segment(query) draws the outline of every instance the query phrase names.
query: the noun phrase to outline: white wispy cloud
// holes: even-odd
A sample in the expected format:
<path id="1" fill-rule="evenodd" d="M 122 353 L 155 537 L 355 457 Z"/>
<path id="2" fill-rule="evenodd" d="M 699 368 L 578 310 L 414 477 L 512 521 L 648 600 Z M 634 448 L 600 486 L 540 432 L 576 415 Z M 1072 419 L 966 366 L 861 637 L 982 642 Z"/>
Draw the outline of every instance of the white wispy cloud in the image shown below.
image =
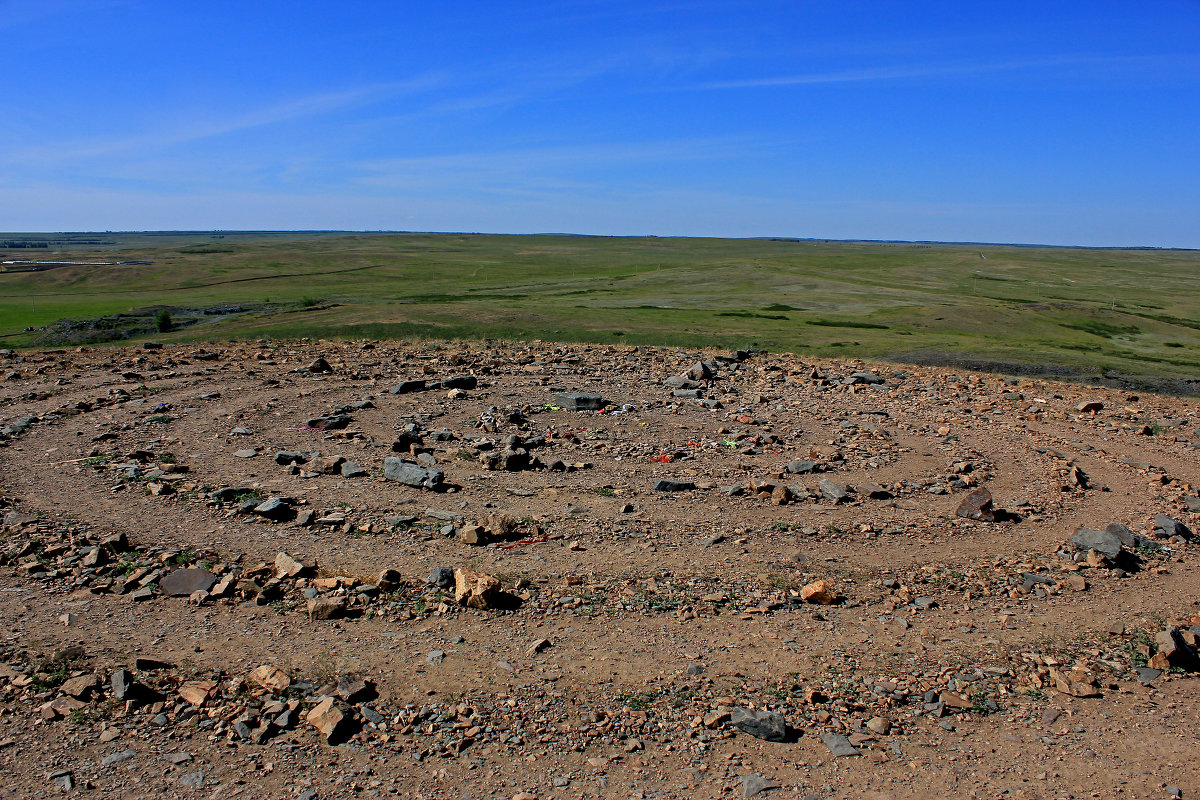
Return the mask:
<path id="1" fill-rule="evenodd" d="M 765 150 L 765 145 L 743 137 L 706 138 L 485 150 L 425 156 L 366 160 L 351 165 L 364 185 L 396 187 L 435 186 L 444 189 L 451 184 L 470 184 L 478 189 L 501 186 L 507 191 L 580 189 L 588 181 L 578 176 L 591 174 L 597 169 L 644 164 L 658 164 L 727 159 L 733 154 L 743 158 Z"/>
<path id="2" fill-rule="evenodd" d="M 1085 55 L 1065 55 L 1042 58 L 1032 58 L 987 62 L 975 62 L 965 61 L 909 65 L 895 65 L 843 70 L 707 82 L 690 87 L 694 89 L 711 90 L 873 82 L 1031 70 L 1090 65 L 1145 65 L 1178 60 L 1195 61 L 1195 54 L 1116 57 Z"/>
<path id="3" fill-rule="evenodd" d="M 403 81 L 376 84 L 295 98 L 237 114 L 197 117 L 168 127 L 123 137 L 80 140 L 32 146 L 8 153 L 3 159 L 28 164 L 60 163 L 126 153 L 138 153 L 326 114 L 354 106 L 437 88 L 443 83 L 441 77 L 430 75 Z"/>

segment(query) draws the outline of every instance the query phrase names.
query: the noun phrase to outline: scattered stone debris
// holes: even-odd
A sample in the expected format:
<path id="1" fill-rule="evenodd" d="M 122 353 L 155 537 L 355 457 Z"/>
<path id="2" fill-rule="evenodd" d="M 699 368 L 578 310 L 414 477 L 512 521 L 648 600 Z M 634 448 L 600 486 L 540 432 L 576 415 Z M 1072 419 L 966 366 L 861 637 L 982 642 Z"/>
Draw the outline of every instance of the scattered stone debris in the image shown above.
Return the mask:
<path id="1" fill-rule="evenodd" d="M 7 354 L 9 418 L 3 431 L 0 568 L 12 636 L 0 645 L 0 751 L 10 755 L 12 791 L 232 795 L 273 786 L 294 797 L 463 792 L 528 795 L 632 790 L 676 797 L 823 792 L 847 779 L 910 774 L 933 794 L 954 794 L 947 774 L 982 796 L 997 788 L 958 770 L 964 764 L 1063 794 L 1078 788 L 1023 763 L 1031 741 L 1065 758 L 1084 734 L 1132 762 L 1162 766 L 1160 755 L 1116 734 L 1112 717 L 1164 699 L 1182 720 L 1200 664 L 1200 619 L 1188 605 L 1198 508 L 1190 400 L 1120 395 L 1037 380 L 745 353 L 719 355 L 645 348 L 529 344 L 286 343 L 260 341 L 219 348 L 169 344 L 152 350 Z M 1128 774 L 1130 794 L 1163 788 Z"/>

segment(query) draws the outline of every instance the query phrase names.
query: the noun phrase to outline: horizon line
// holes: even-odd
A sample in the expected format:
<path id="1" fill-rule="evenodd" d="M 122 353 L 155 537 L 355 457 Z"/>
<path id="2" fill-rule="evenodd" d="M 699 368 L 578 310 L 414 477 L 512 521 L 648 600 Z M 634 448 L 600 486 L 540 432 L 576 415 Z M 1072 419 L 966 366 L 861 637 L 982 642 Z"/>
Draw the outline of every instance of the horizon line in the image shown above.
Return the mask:
<path id="1" fill-rule="evenodd" d="M 151 229 L 141 230 L 118 230 L 7 231 L 0 231 L 0 237 L 23 236 L 78 235 L 105 235 L 232 234 L 360 234 L 506 236 L 530 236 L 600 238 L 721 239 L 752 241 L 816 242 L 841 243 L 942 245 L 1103 250 L 1158 250 L 1191 252 L 1200 251 L 1200 247 L 1163 246 L 1159 245 L 1100 245 L 1054 244 L 1031 242 L 1000 242 L 961 240 L 811 237 L 780 235 L 737 236 L 652 234 L 598 234 L 563 232 L 536 232 L 440 231 L 385 229 Z"/>

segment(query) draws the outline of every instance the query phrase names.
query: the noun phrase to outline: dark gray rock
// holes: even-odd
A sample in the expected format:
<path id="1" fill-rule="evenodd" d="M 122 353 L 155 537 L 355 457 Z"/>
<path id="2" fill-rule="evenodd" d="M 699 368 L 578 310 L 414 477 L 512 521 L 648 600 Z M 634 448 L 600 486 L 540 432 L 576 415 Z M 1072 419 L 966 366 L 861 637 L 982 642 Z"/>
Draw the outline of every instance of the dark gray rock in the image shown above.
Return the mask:
<path id="1" fill-rule="evenodd" d="M 861 752 L 849 742 L 848 738 L 842 735 L 829 732 L 821 733 L 821 740 L 833 755 L 839 758 L 860 756 Z"/>
<path id="2" fill-rule="evenodd" d="M 342 463 L 340 468 L 342 476 L 346 478 L 353 478 L 366 476 L 370 473 L 356 463 L 351 461 L 347 461 Z"/>
<path id="3" fill-rule="evenodd" d="M 667 388 L 678 390 L 693 390 L 702 388 L 702 384 L 683 376 L 672 376 L 667 378 L 663 382 L 663 386 Z"/>
<path id="4" fill-rule="evenodd" d="M 839 503 L 845 500 L 849 497 L 849 493 L 846 488 L 835 482 L 827 478 L 822 478 L 818 483 L 818 488 L 822 496 L 826 499 L 834 503 Z"/>
<path id="5" fill-rule="evenodd" d="M 555 402 L 560 408 L 571 411 L 596 410 L 603 408 L 604 403 L 602 397 L 596 394 L 574 393 L 555 393 L 553 397 Z"/>
<path id="6" fill-rule="evenodd" d="M 1156 514 L 1154 521 L 1156 531 L 1161 531 L 1163 536 L 1167 538 L 1174 536 L 1179 536 L 1183 538 L 1191 538 L 1192 533 L 1188 527 L 1183 523 L 1164 514 Z"/>
<path id="7" fill-rule="evenodd" d="M 132 696 L 136 683 L 128 670 L 124 669 L 118 669 L 112 674 L 111 683 L 113 697 L 118 700 L 125 700 Z"/>
<path id="8" fill-rule="evenodd" d="M 784 717 L 780 714 L 764 710 L 755 710 L 739 707 L 732 710 L 730 721 L 732 725 L 742 731 L 758 738 L 770 741 L 784 741 L 787 737 L 787 726 Z"/>
<path id="9" fill-rule="evenodd" d="M 453 569 L 446 567 L 434 567 L 428 579 L 428 583 L 436 587 L 444 589 L 454 588 L 455 580 Z"/>
<path id="10" fill-rule="evenodd" d="M 1146 667 L 1135 667 L 1134 671 L 1137 675 L 1138 681 L 1144 685 L 1149 685 L 1162 674 L 1162 670 Z"/>
<path id="11" fill-rule="evenodd" d="M 384 477 L 388 479 L 416 488 L 422 488 L 435 490 L 441 487 L 444 479 L 444 474 L 442 470 L 431 467 L 427 467 L 395 457 L 387 457 L 385 461 Z"/>
<path id="12" fill-rule="evenodd" d="M 1120 524 L 1114 523 L 1107 526 L 1105 531 L 1117 537 L 1121 544 L 1128 548 L 1132 548 L 1136 546 L 1139 537 L 1135 534 L 1127 527 Z"/>
<path id="13" fill-rule="evenodd" d="M 27 416 L 16 419 L 0 430 L 3 435 L 12 436 L 18 436 L 26 431 L 31 425 L 37 421 L 37 417 Z"/>
<path id="14" fill-rule="evenodd" d="M 258 515 L 273 521 L 287 521 L 291 519 L 295 516 L 295 510 L 288 501 L 282 498 L 272 497 L 254 506 L 253 512 Z"/>
<path id="15" fill-rule="evenodd" d="M 717 366 L 715 362 L 697 361 L 683 376 L 694 381 L 707 381 L 715 378 Z"/>
<path id="16" fill-rule="evenodd" d="M 791 494 L 793 501 L 798 502 L 813 499 L 817 498 L 805 485 L 798 483 L 794 483 L 787 486 Z"/>
<path id="17" fill-rule="evenodd" d="M 474 376 L 455 376 L 441 381 L 441 388 L 449 390 L 451 389 L 474 390 L 477 386 L 477 378 Z"/>
<path id="18" fill-rule="evenodd" d="M 1021 577 L 1024 583 L 1029 584 L 1053 585 L 1056 581 L 1052 578 L 1045 575 L 1040 575 L 1036 573 L 1026 572 L 1022 572 Z"/>
<path id="19" fill-rule="evenodd" d="M 692 482 L 688 481 L 680 481 L 668 479 L 661 479 L 656 481 L 653 487 L 653 491 L 666 492 L 675 492 L 690 491 L 696 489 L 696 485 Z"/>
<path id="20" fill-rule="evenodd" d="M 353 419 L 349 415 L 339 414 L 325 416 L 306 419 L 305 427 L 316 429 L 331 430 L 337 430 L 346 428 Z"/>
<path id="21" fill-rule="evenodd" d="M 110 754 L 101 759 L 101 765 L 105 767 L 112 767 L 126 762 L 136 757 L 137 755 L 136 751 L 130 749 L 127 749 Z"/>
<path id="22" fill-rule="evenodd" d="M 204 784 L 205 774 L 201 771 L 197 770 L 184 774 L 179 780 L 180 784 L 192 788 L 201 788 Z"/>
<path id="23" fill-rule="evenodd" d="M 789 463 L 785 469 L 790 474 L 807 474 L 816 473 L 821 471 L 821 465 L 815 461 L 809 460 L 797 460 Z"/>
<path id="24" fill-rule="evenodd" d="M 703 391 L 698 389 L 680 389 L 672 391 L 672 396 L 681 399 L 701 399 L 703 396 Z"/>
<path id="25" fill-rule="evenodd" d="M 205 569 L 193 567 L 193 568 L 178 569 L 169 573 L 160 580 L 159 587 L 164 594 L 171 596 L 189 596 L 197 591 L 209 591 L 218 580 L 217 576 Z"/>
<path id="26" fill-rule="evenodd" d="M 868 384 L 884 384 L 885 379 L 873 373 L 867 372 L 855 372 L 850 375 L 850 379 L 855 383 Z"/>
<path id="27" fill-rule="evenodd" d="M 297 452 L 287 451 L 278 451 L 274 457 L 274 462 L 279 465 L 284 466 L 289 466 L 294 464 L 301 465 L 305 464 L 308 460 L 305 455 Z"/>
<path id="28" fill-rule="evenodd" d="M 426 390 L 427 385 L 425 380 L 405 380 L 400 383 L 391 389 L 391 394 L 405 394 L 409 393 L 422 392 Z"/>
<path id="29" fill-rule="evenodd" d="M 1085 528 L 1079 528 L 1071 537 L 1070 542 L 1078 551 L 1085 552 L 1093 549 L 1109 558 L 1116 558 L 1120 554 L 1122 547 L 1121 537 L 1107 530 L 1102 531 Z"/>
<path id="30" fill-rule="evenodd" d="M 755 797 L 764 792 L 775 788 L 779 788 L 779 784 L 758 774 L 748 774 L 740 778 L 743 788 L 743 798 L 750 798 Z"/>

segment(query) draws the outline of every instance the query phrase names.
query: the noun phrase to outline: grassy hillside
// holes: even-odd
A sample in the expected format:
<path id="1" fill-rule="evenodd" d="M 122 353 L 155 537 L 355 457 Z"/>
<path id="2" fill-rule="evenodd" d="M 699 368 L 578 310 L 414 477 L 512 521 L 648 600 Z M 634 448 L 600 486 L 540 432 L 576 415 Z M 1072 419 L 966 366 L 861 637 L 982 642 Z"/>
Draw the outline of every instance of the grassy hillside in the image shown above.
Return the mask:
<path id="1" fill-rule="evenodd" d="M 429 234 L 255 233 L 0 234 L 0 240 L 47 240 L 46 249 L 0 249 L 0 259 L 153 260 L 151 265 L 61 267 L 37 273 L 0 273 L 0 336 L 7 347 L 51 344 L 42 327 L 64 318 L 76 320 L 164 306 L 182 310 L 241 304 L 243 313 L 201 318 L 200 323 L 154 338 L 187 340 L 271 336 L 404 337 L 509 337 L 655 344 L 749 346 L 831 355 L 991 366 L 1009 371 L 1062 369 L 1086 378 L 1108 374 L 1169 382 L 1200 378 L 1200 252 L 804 241 Z"/>

